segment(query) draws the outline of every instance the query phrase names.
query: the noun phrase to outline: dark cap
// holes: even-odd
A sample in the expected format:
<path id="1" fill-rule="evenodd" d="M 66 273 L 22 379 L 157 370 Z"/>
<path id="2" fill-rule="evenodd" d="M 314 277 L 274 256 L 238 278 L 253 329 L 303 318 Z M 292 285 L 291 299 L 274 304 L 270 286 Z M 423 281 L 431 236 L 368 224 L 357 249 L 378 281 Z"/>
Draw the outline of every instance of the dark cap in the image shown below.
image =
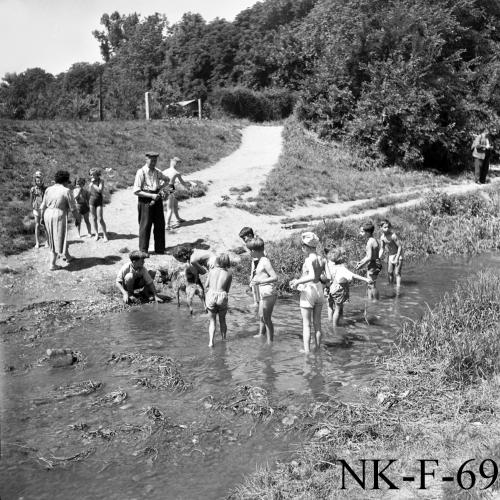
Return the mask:
<path id="1" fill-rule="evenodd" d="M 160 156 L 158 152 L 147 152 L 146 151 L 145 156 L 151 158 Z"/>
<path id="2" fill-rule="evenodd" d="M 131 261 L 133 261 L 141 259 L 145 259 L 149 257 L 149 254 L 145 252 L 137 250 L 130 252 L 129 257 Z"/>

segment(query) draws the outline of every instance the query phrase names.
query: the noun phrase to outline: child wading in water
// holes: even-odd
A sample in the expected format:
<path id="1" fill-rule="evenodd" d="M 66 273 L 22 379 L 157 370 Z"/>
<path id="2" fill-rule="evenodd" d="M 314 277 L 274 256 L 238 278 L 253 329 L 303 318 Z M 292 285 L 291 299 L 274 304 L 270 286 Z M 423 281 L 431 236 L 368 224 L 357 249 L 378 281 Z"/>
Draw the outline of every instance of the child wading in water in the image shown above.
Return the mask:
<path id="1" fill-rule="evenodd" d="M 239 231 L 239 236 L 244 242 L 246 244 L 255 237 L 253 229 L 249 227 L 244 227 Z M 259 287 L 255 285 L 250 285 L 252 293 L 253 299 L 253 306 L 257 307 L 260 302 L 259 291 Z M 259 260 L 252 257 L 251 270 L 250 277 L 250 281 L 252 280 L 255 274 L 256 260 Z"/>
<path id="2" fill-rule="evenodd" d="M 210 321 L 209 326 L 209 347 L 213 347 L 217 316 L 219 317 L 220 329 L 222 339 L 226 340 L 227 327 L 225 319 L 228 307 L 228 295 L 232 281 L 232 274 L 229 269 L 230 265 L 230 260 L 228 255 L 224 253 L 218 256 L 215 262 L 215 266 L 209 270 L 207 279 L 205 284 L 206 290 L 206 305 Z"/>
<path id="3" fill-rule="evenodd" d="M 397 236 L 392 230 L 391 223 L 387 220 L 383 220 L 381 224 L 382 233 L 381 236 L 381 245 L 379 254 L 379 258 L 381 259 L 386 249 L 388 254 L 387 267 L 388 280 L 391 285 L 395 282 L 397 287 L 400 287 L 401 283 L 402 253 L 402 246 L 401 242 Z"/>
<path id="4" fill-rule="evenodd" d="M 35 248 L 39 248 L 40 246 L 39 236 L 41 221 L 40 207 L 42 203 L 44 194 L 46 189 L 43 180 L 42 172 L 38 171 L 34 175 L 34 184 L 30 190 L 30 199 L 32 207 L 35 224 L 34 232 L 35 234 Z"/>
<path id="5" fill-rule="evenodd" d="M 373 237 L 374 229 L 375 229 L 373 223 L 369 222 L 361 226 L 360 231 L 360 235 L 366 239 L 366 256 L 360 261 L 359 261 L 355 269 L 358 270 L 366 265 L 367 269 L 367 278 L 371 279 L 372 283 L 368 285 L 368 289 L 367 293 L 369 299 L 378 300 L 379 294 L 376 285 L 376 280 L 382 268 L 382 265 L 379 257 L 380 247 L 378 240 Z"/>
<path id="6" fill-rule="evenodd" d="M 89 194 L 90 192 L 89 201 L 90 211 L 92 218 L 92 222 L 95 232 L 95 240 L 99 240 L 98 222 L 101 227 L 104 241 L 108 241 L 107 229 L 103 217 L 103 199 L 104 183 L 101 177 L 100 171 L 96 168 L 93 168 L 89 171 L 91 182 L 89 186 Z"/>
<path id="7" fill-rule="evenodd" d="M 81 237 L 80 231 L 82 218 L 84 219 L 87 229 L 89 237 L 92 233 L 89 217 L 90 208 L 89 205 L 89 193 L 85 187 L 86 179 L 80 176 L 77 181 L 77 187 L 73 190 L 73 194 L 77 207 L 80 217 L 76 220 L 75 224 L 77 228 L 78 232 L 78 236 Z"/>
<path id="8" fill-rule="evenodd" d="M 264 242 L 261 238 L 257 237 L 247 241 L 247 247 L 250 251 L 254 268 L 250 286 L 258 288 L 259 304 L 259 315 L 260 321 L 259 334 L 255 337 L 260 337 L 266 335 L 268 344 L 274 340 L 274 326 L 272 322 L 272 313 L 276 302 L 277 296 L 274 285 L 277 280 L 277 276 L 270 261 L 264 254 Z"/>
<path id="9" fill-rule="evenodd" d="M 344 303 L 349 300 L 349 285 L 355 279 L 361 280 L 371 285 L 372 280 L 353 273 L 346 268 L 345 263 L 345 253 L 343 248 L 336 248 L 332 250 L 324 249 L 328 259 L 325 267 L 326 275 L 330 283 L 328 290 L 328 317 L 331 322 L 335 333 L 343 313 Z"/>
<path id="10" fill-rule="evenodd" d="M 302 251 L 306 256 L 302 270 L 302 277 L 291 281 L 289 286 L 293 289 L 297 289 L 301 292 L 299 301 L 303 323 L 303 352 L 310 353 L 311 328 L 314 328 L 313 338 L 315 350 L 319 347 L 322 335 L 321 326 L 321 314 L 324 301 L 323 288 L 320 278 L 324 271 L 325 265 L 324 261 L 316 252 L 316 248 L 319 243 L 318 237 L 313 232 L 307 232 L 302 234 Z"/>

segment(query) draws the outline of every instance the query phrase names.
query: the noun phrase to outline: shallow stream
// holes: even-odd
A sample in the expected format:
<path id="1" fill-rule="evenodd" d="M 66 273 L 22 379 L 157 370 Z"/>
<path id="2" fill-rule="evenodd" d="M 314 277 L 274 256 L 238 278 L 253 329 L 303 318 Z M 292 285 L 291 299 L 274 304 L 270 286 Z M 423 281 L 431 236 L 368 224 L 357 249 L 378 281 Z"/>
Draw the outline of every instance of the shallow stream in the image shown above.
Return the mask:
<path id="1" fill-rule="evenodd" d="M 279 299 L 273 316 L 276 329 L 275 343 L 270 346 L 253 337 L 258 328 L 255 313 L 250 307 L 251 299 L 242 287 L 235 287 L 231 294 L 228 318 L 228 342 L 222 343 L 218 336 L 214 350 L 208 348 L 207 319 L 201 312 L 200 304 L 195 302 L 195 315 L 191 317 L 185 304 L 179 309 L 174 304 L 150 305 L 94 319 L 78 329 L 55 325 L 52 333 L 37 346 L 19 338 L 6 337 L 0 345 L 2 366 L 30 362 L 32 367 L 0 374 L 2 395 L 1 422 L 0 496 L 2 500 L 19 499 L 205 499 L 224 498 L 244 475 L 267 463 L 272 464 L 278 459 L 286 460 L 299 444 L 302 436 L 276 432 L 276 427 L 254 419 L 249 415 L 237 416 L 230 412 L 213 411 L 206 397 L 226 394 L 242 384 L 264 388 L 276 404 L 298 409 L 301 403 L 333 396 L 347 400 L 359 397 L 359 388 L 371 382 L 381 369 L 374 366 L 373 358 L 388 352 L 401 321 L 418 318 L 427 307 L 433 307 L 456 282 L 485 267 L 500 267 L 500 253 L 450 260 L 431 258 L 424 263 L 406 266 L 403 270 L 403 286 L 399 295 L 385 281 L 385 274 L 379 278 L 381 301 L 368 304 L 365 321 L 365 286 L 351 288 L 351 301 L 345 308 L 346 332 L 355 339 L 349 348 L 335 343 L 329 333 L 325 307 L 324 312 L 324 346 L 319 353 L 306 357 L 301 352 L 301 322 L 297 299 Z M 167 355 L 180 363 L 180 373 L 191 386 L 186 392 L 150 389 L 133 384 L 136 368 L 126 363 L 108 364 L 111 353 L 133 353 Z M 70 347 L 84 354 L 83 367 L 50 368 L 46 363 L 36 363 L 47 346 Z M 90 379 L 103 385 L 90 395 L 61 398 L 55 389 L 61 385 Z M 120 404 L 94 404 L 101 396 L 117 389 L 126 391 L 128 398 Z M 145 409 L 152 406 L 161 409 L 169 425 L 159 426 L 145 415 Z"/>

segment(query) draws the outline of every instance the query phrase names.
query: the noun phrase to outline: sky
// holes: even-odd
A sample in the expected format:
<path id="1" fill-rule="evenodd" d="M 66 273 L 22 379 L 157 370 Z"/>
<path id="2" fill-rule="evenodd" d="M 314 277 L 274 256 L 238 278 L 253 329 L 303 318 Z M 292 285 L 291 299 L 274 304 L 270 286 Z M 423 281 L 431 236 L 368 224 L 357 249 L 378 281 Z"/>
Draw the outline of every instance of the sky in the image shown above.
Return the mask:
<path id="1" fill-rule="evenodd" d="M 165 14 L 170 25 L 177 23 L 185 12 L 199 13 L 208 22 L 217 17 L 232 21 L 239 12 L 255 4 L 258 0 L 68 0 L 0 0 L 0 80 L 7 73 L 20 73 L 29 68 L 39 67 L 54 75 L 68 70 L 74 62 L 102 62 L 98 44 L 92 34 L 92 30 L 101 30 L 100 19 L 102 14 L 117 11 L 121 14 L 128 14 L 136 12 L 144 17 L 156 12 Z"/>

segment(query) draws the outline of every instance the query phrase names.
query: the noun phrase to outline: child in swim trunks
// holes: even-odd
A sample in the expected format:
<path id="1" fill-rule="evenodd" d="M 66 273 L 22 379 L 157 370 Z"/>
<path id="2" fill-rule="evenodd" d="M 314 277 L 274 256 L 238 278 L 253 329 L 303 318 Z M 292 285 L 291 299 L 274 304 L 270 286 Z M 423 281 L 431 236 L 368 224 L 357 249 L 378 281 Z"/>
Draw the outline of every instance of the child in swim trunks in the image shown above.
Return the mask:
<path id="1" fill-rule="evenodd" d="M 227 327 L 225 319 L 228 307 L 228 295 L 232 281 L 232 274 L 229 269 L 230 265 L 230 260 L 228 255 L 224 253 L 217 256 L 214 267 L 209 270 L 205 286 L 207 290 L 206 297 L 206 303 L 209 319 L 209 347 L 214 347 L 214 338 L 216 327 L 217 316 L 219 317 L 220 329 L 222 339 L 226 341 Z"/>
<path id="2" fill-rule="evenodd" d="M 243 227 L 239 233 L 239 237 L 247 244 L 250 240 L 254 238 L 255 236 L 253 229 L 249 227 Z M 250 286 L 252 291 L 253 301 L 253 306 L 258 307 L 260 302 L 259 291 L 259 286 Z M 255 274 L 256 259 L 252 258 L 250 277 L 250 281 L 252 280 Z"/>
<path id="3" fill-rule="evenodd" d="M 101 178 L 101 172 L 96 168 L 92 168 L 89 172 L 91 181 L 89 187 L 89 201 L 90 213 L 92 218 L 92 222 L 95 232 L 95 240 L 99 240 L 98 222 L 101 227 L 104 241 L 108 241 L 107 229 L 103 217 L 103 200 L 104 182 Z"/>
<path id="4" fill-rule="evenodd" d="M 35 248 L 40 248 L 39 236 L 41 221 L 40 207 L 42 203 L 44 194 L 46 188 L 43 181 L 43 176 L 41 171 L 36 171 L 33 179 L 34 183 L 30 190 L 30 198 L 35 224 L 34 232 L 35 234 Z"/>
<path id="5" fill-rule="evenodd" d="M 302 251 L 306 257 L 303 265 L 301 278 L 292 280 L 289 285 L 293 289 L 297 289 L 301 292 L 299 301 L 303 323 L 303 352 L 310 353 L 311 328 L 315 328 L 313 337 L 315 350 L 319 347 L 321 340 L 322 333 L 321 328 L 321 314 L 324 301 L 323 290 L 321 279 L 325 269 L 325 263 L 322 257 L 317 254 L 316 248 L 319 243 L 318 237 L 313 232 L 307 232 L 302 234 L 301 238 L 302 242 Z"/>
<path id="6" fill-rule="evenodd" d="M 91 227 L 89 217 L 90 208 L 89 207 L 89 193 L 85 187 L 86 179 L 80 176 L 77 180 L 77 187 L 73 191 L 73 196 L 78 209 L 79 217 L 75 222 L 78 232 L 78 236 L 81 237 L 80 231 L 82 218 L 84 219 L 87 229 L 89 237 L 92 235 Z"/>
<path id="7" fill-rule="evenodd" d="M 260 237 L 256 237 L 247 241 L 247 248 L 251 251 L 252 262 L 255 262 L 254 272 L 249 286 L 257 287 L 259 299 L 259 317 L 260 321 L 259 334 L 255 337 L 263 337 L 265 334 L 268 343 L 272 342 L 274 337 L 274 326 L 272 320 L 272 314 L 277 299 L 277 295 L 274 284 L 277 280 L 277 276 L 268 257 L 264 255 L 264 242 Z"/>
<path id="8" fill-rule="evenodd" d="M 335 333 L 343 313 L 344 304 L 349 300 L 349 286 L 355 278 L 369 284 L 372 282 L 371 279 L 355 274 L 348 270 L 345 264 L 345 253 L 344 248 L 340 247 L 331 250 L 325 249 L 328 259 L 325 266 L 326 276 L 329 282 L 328 293 L 328 317 L 332 324 Z"/>
<path id="9" fill-rule="evenodd" d="M 387 267 L 388 280 L 391 285 L 395 282 L 397 287 L 400 287 L 401 283 L 402 253 L 402 245 L 400 240 L 392 230 L 391 222 L 387 220 L 383 220 L 381 224 L 382 233 L 381 236 L 381 245 L 379 254 L 379 258 L 381 259 L 386 249 L 388 254 Z"/>
<path id="10" fill-rule="evenodd" d="M 374 230 L 374 226 L 372 222 L 369 222 L 362 225 L 360 229 L 360 235 L 366 239 L 366 255 L 362 260 L 358 262 L 355 269 L 358 270 L 366 266 L 367 270 L 367 276 L 373 283 L 368 286 L 368 298 L 378 301 L 379 295 L 376 285 L 376 280 L 382 268 L 382 264 L 379 257 L 380 247 L 378 240 L 373 237 Z"/>

